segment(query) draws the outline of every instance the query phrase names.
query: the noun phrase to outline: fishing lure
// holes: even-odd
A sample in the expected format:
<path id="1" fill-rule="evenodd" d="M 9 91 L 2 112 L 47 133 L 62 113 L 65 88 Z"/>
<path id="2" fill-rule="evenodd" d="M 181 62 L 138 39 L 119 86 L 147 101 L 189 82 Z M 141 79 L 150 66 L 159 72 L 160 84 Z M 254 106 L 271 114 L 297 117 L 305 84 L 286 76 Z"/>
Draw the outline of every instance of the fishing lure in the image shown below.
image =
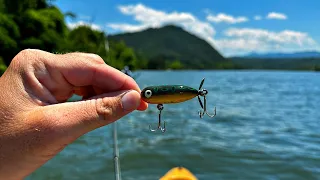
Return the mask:
<path id="1" fill-rule="evenodd" d="M 150 131 L 154 132 L 158 129 L 159 129 L 163 132 L 167 131 L 166 130 L 165 125 L 165 121 L 163 127 L 161 127 L 161 113 L 164 108 L 163 104 L 179 103 L 190 100 L 197 96 L 198 98 L 199 103 L 202 109 L 198 112 L 201 119 L 206 113 L 209 117 L 214 117 L 216 114 L 216 107 L 213 115 L 208 114 L 206 104 L 206 96 L 209 92 L 205 89 L 201 89 L 203 85 L 205 78 L 203 78 L 201 82 L 198 90 L 191 87 L 186 86 L 182 85 L 169 85 L 155 86 L 151 86 L 144 88 L 141 92 L 141 98 L 146 102 L 152 104 L 157 104 L 157 108 L 159 111 L 159 116 L 158 125 L 157 129 L 152 129 L 150 124 L 149 127 Z M 200 98 L 200 97 L 201 95 L 204 99 L 204 103 L 203 104 Z"/>

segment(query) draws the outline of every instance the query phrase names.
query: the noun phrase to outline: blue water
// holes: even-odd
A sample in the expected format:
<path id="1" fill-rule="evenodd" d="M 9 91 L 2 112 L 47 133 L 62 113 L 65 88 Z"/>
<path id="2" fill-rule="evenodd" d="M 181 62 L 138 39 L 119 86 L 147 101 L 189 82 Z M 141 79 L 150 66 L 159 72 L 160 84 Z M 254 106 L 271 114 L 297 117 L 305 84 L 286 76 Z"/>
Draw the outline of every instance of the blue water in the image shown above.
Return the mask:
<path id="1" fill-rule="evenodd" d="M 201 120 L 197 113 L 200 107 L 196 98 L 180 104 L 165 105 L 163 110 L 162 117 L 166 122 L 167 131 L 163 134 L 159 132 L 153 133 L 148 130 L 149 124 L 156 126 L 158 113 L 155 105 L 150 105 L 146 112 L 135 112 L 117 121 L 122 179 L 127 180 L 135 179 L 144 180 L 158 179 L 174 166 L 185 166 L 201 180 L 224 179 L 263 179 L 267 180 L 280 179 L 320 179 L 320 80 L 319 73 L 312 72 L 250 71 L 141 71 L 137 81 L 141 88 L 151 85 L 180 84 L 198 88 L 202 78 L 206 78 L 203 87 L 209 91 L 207 98 L 209 112 L 212 113 L 215 105 L 217 109 L 217 116 L 213 118 L 205 117 Z M 95 130 L 85 135 L 66 148 L 57 156 L 28 177 L 28 179 L 72 179 L 114 179 L 113 156 L 112 125 Z"/>

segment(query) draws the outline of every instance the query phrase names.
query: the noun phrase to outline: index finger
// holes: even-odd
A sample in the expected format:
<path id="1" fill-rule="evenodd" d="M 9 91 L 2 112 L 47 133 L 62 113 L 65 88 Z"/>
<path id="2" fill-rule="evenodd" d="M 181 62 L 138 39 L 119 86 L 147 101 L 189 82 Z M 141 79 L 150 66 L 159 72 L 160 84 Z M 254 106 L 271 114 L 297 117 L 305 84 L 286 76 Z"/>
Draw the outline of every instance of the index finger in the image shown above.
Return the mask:
<path id="1" fill-rule="evenodd" d="M 104 61 L 97 55 L 81 53 L 69 53 L 71 54 L 59 55 L 58 61 L 62 61 L 64 63 L 57 63 L 56 65 L 60 70 L 66 80 L 72 85 L 78 87 L 91 85 L 100 88 L 106 92 L 110 92 L 120 90 L 128 90 L 132 89 L 141 92 L 140 88 L 134 80 L 120 71 L 104 63 Z"/>
<path id="2" fill-rule="evenodd" d="M 137 83 L 131 77 L 116 69 L 106 64 L 100 56 L 94 54 L 80 53 L 68 53 L 70 54 L 59 55 L 55 55 L 59 58 L 55 61 L 62 61 L 62 63 L 54 63 L 54 66 L 56 66 L 62 74 L 66 81 L 71 85 L 75 87 L 92 86 L 99 88 L 104 93 L 123 90 L 135 90 L 140 93 L 141 91 Z M 139 110 L 144 110 L 148 108 L 148 104 L 142 100 L 138 109 Z"/>

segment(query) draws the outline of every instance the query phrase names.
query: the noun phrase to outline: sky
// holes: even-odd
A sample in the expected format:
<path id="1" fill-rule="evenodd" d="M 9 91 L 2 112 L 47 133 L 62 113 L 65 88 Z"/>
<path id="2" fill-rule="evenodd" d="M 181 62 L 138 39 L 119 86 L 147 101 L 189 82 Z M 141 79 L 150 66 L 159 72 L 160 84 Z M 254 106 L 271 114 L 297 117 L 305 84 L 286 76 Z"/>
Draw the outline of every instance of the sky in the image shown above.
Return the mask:
<path id="1" fill-rule="evenodd" d="M 115 34 L 127 32 L 134 32 L 143 30 L 147 28 L 158 28 L 169 24 L 173 24 L 181 27 L 185 30 L 205 40 L 222 54 L 226 57 L 235 56 L 239 56 L 254 52 L 259 53 L 290 52 L 313 51 L 320 51 L 320 0 L 192 0 L 123 0 L 57 0 L 53 3 L 60 8 L 62 12 L 66 12 L 70 11 L 76 14 L 77 18 L 73 19 L 69 18 L 66 21 L 70 29 L 84 24 L 92 26 L 90 27 L 104 31 L 108 34 Z"/>

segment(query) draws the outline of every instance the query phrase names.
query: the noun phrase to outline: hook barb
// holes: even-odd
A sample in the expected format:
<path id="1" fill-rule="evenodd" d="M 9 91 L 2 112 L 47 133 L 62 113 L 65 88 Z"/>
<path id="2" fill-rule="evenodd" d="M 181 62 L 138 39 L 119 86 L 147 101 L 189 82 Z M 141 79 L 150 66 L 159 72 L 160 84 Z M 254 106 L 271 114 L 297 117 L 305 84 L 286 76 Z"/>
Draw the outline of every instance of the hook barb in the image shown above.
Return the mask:
<path id="1" fill-rule="evenodd" d="M 215 117 L 216 115 L 216 106 L 214 109 L 214 114 L 212 114 L 212 115 L 207 112 L 208 111 L 204 111 L 200 110 L 198 114 L 199 114 L 200 118 L 203 118 L 204 114 L 205 114 L 211 118 Z"/>
<path id="2" fill-rule="evenodd" d="M 212 115 L 207 112 L 207 107 L 206 96 L 208 93 L 209 92 L 205 89 L 201 89 L 202 86 L 204 82 L 205 78 L 204 77 L 200 84 L 199 90 L 198 99 L 200 105 L 202 109 L 198 113 L 201 119 L 202 117 L 203 119 L 204 114 L 205 114 L 212 118 L 216 116 L 216 106 L 214 110 L 214 114 L 212 114 Z M 200 98 L 201 95 L 204 99 L 204 101 L 203 104 Z"/>

